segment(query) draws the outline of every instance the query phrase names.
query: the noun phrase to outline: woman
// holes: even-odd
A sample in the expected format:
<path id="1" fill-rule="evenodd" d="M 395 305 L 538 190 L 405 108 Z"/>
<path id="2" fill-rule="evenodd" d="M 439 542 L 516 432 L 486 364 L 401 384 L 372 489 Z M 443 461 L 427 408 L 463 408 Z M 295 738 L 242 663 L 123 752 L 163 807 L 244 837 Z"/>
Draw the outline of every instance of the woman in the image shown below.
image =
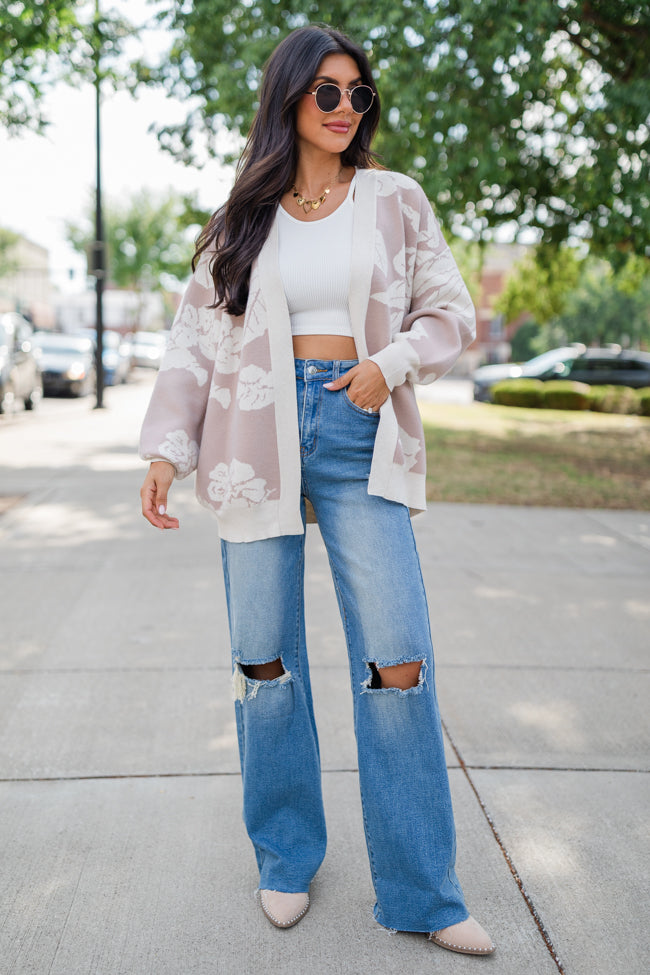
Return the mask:
<path id="1" fill-rule="evenodd" d="M 233 657 L 233 681 L 244 795 L 244 820 L 258 860 L 262 911 L 278 928 L 295 925 L 309 908 L 309 886 L 324 857 L 326 841 L 317 736 L 311 697 L 303 615 L 304 522 L 316 519 L 328 552 L 349 652 L 365 831 L 376 897 L 375 918 L 389 929 L 425 932 L 442 947 L 473 954 L 490 954 L 495 946 L 468 912 L 454 871 L 455 835 L 440 722 L 433 683 L 433 661 L 426 600 L 408 512 L 425 508 L 425 449 L 412 382 L 429 382 L 446 372 L 475 335 L 472 304 L 425 196 L 414 180 L 375 168 L 370 147 L 379 119 L 379 102 L 367 58 L 347 37 L 331 29 L 311 26 L 294 31 L 276 49 L 265 68 L 258 109 L 229 200 L 211 219 L 198 240 L 192 280 L 180 307 L 143 427 L 141 453 L 151 464 L 141 492 L 144 516 L 159 529 L 177 529 L 179 521 L 166 512 L 170 483 L 196 470 L 198 499 L 218 514 Z"/>

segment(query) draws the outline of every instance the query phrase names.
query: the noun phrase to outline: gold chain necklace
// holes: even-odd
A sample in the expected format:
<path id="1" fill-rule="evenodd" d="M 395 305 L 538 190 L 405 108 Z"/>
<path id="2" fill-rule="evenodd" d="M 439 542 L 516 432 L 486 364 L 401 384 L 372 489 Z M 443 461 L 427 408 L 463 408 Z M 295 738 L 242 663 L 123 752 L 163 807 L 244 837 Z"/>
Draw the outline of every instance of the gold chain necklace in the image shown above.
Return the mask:
<path id="1" fill-rule="evenodd" d="M 342 166 L 335 179 L 328 185 L 320 196 L 314 199 L 310 200 L 301 195 L 295 184 L 293 186 L 293 196 L 296 201 L 297 206 L 302 208 L 305 213 L 308 213 L 312 210 L 317 211 L 325 201 L 327 197 L 331 192 L 332 182 L 337 182 L 342 171 Z"/>

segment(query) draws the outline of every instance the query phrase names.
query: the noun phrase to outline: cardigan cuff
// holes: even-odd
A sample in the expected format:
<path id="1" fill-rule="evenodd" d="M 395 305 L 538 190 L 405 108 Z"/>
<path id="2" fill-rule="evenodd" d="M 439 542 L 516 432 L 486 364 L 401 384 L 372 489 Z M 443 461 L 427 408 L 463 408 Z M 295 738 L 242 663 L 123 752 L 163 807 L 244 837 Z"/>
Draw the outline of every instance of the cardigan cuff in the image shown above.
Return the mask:
<path id="1" fill-rule="evenodd" d="M 378 352 L 368 357 L 380 368 L 386 384 L 391 391 L 397 386 L 402 385 L 406 380 L 410 363 L 405 360 L 403 343 L 398 344 L 393 342 Z"/>

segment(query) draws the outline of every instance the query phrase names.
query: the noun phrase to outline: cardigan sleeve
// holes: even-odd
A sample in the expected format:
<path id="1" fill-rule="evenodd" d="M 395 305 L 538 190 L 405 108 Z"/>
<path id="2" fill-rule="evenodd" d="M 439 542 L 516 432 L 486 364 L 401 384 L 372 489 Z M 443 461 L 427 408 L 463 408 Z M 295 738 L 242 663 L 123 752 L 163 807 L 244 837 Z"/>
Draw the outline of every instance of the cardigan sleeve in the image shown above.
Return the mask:
<path id="1" fill-rule="evenodd" d="M 447 372 L 476 336 L 476 319 L 472 301 L 449 247 L 444 239 L 438 222 L 424 193 L 417 185 L 417 199 L 405 207 L 407 267 L 410 252 L 412 265 L 410 304 L 401 327 L 387 346 L 369 357 L 381 370 L 387 385 L 391 390 L 406 381 L 423 384 L 432 382 Z"/>
<path id="2" fill-rule="evenodd" d="M 199 448 L 214 366 L 216 345 L 223 313 L 221 309 L 210 307 L 214 300 L 214 289 L 208 268 L 209 256 L 203 255 L 188 285 L 173 323 L 167 348 L 162 361 L 142 427 L 140 441 L 140 455 L 145 461 L 165 460 L 174 466 L 177 479 L 184 478 L 194 471 L 198 462 Z"/>

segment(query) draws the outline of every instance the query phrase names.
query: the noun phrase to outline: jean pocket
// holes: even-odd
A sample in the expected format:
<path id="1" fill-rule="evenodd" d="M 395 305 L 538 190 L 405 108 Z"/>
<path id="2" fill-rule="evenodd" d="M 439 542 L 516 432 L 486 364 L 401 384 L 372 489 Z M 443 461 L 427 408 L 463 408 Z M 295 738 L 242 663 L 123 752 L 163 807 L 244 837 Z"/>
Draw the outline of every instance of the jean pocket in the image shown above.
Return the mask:
<path id="1" fill-rule="evenodd" d="M 349 396 L 346 388 L 343 388 L 341 392 L 345 403 L 355 412 L 369 419 L 379 419 L 379 411 L 370 411 L 370 412 L 354 403 Z"/>

